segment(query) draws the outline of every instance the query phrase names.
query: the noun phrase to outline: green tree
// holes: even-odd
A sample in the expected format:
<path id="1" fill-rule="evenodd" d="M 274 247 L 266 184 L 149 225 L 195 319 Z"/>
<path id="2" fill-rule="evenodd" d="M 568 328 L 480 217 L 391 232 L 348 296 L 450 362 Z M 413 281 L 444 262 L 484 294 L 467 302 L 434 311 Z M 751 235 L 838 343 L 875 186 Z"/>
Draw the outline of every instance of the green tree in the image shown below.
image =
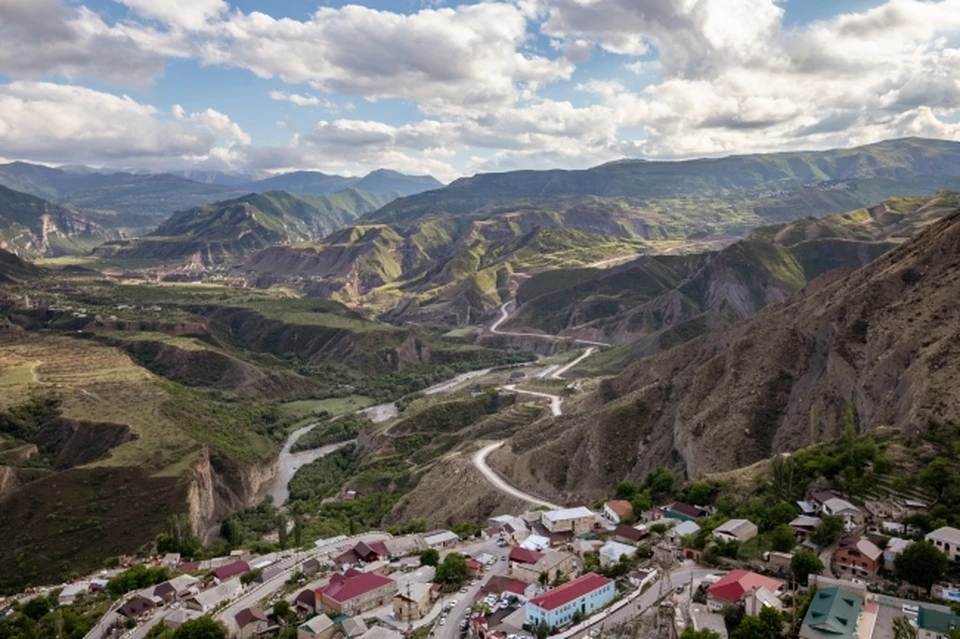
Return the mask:
<path id="1" fill-rule="evenodd" d="M 785 502 L 780 502 L 769 508 L 764 508 L 759 518 L 759 528 L 764 532 L 772 530 L 782 525 L 787 525 L 795 518 L 796 514 L 794 506 Z"/>
<path id="2" fill-rule="evenodd" d="M 210 617 L 205 616 L 187 621 L 180 626 L 173 634 L 173 639 L 226 639 L 228 635 L 226 627 L 220 622 L 215 620 Z"/>
<path id="3" fill-rule="evenodd" d="M 765 622 L 758 617 L 746 615 L 730 636 L 731 639 L 773 639 L 780 634 L 772 634 L 771 629 Z"/>
<path id="4" fill-rule="evenodd" d="M 796 538 L 793 530 L 789 525 L 783 524 L 776 527 L 770 534 L 770 546 L 772 550 L 779 552 L 790 552 L 796 544 Z"/>
<path id="5" fill-rule="evenodd" d="M 273 613 L 276 618 L 287 620 L 294 614 L 291 609 L 290 603 L 283 599 L 280 599 L 273 604 Z"/>
<path id="6" fill-rule="evenodd" d="M 946 555 L 929 542 L 923 541 L 908 545 L 895 560 L 895 572 L 898 578 L 924 589 L 929 589 L 934 583 L 942 578 L 948 568 L 948 560 Z"/>
<path id="7" fill-rule="evenodd" d="M 680 639 L 720 639 L 720 635 L 714 631 L 706 628 L 696 630 L 691 626 L 687 626 L 680 635 Z"/>
<path id="8" fill-rule="evenodd" d="M 917 630 L 906 616 L 897 617 L 893 622 L 893 633 L 894 639 L 917 639 Z"/>
<path id="9" fill-rule="evenodd" d="M 648 475 L 645 479 L 644 488 L 650 491 L 651 495 L 658 498 L 666 497 L 673 493 L 675 482 L 675 477 L 672 471 L 664 467 L 660 467 L 654 472 Z"/>
<path id="10" fill-rule="evenodd" d="M 277 520 L 276 522 L 278 534 L 278 544 L 281 549 L 286 549 L 288 540 L 288 529 L 286 516 L 281 513 L 277 515 Z"/>
<path id="11" fill-rule="evenodd" d="M 698 505 L 706 505 L 712 503 L 718 491 L 718 487 L 711 482 L 701 480 L 693 483 L 687 490 L 686 499 L 690 503 Z"/>
<path id="12" fill-rule="evenodd" d="M 261 576 L 263 572 L 262 569 L 255 569 L 244 572 L 240 577 L 240 580 L 243 585 L 247 585 L 251 583 Z"/>
<path id="13" fill-rule="evenodd" d="M 535 635 L 538 639 L 547 639 L 550 634 L 550 629 L 546 622 L 541 619 L 537 624 L 534 629 Z"/>
<path id="14" fill-rule="evenodd" d="M 450 585 L 458 585 L 467 579 L 468 571 L 466 557 L 458 553 L 450 553 L 445 557 L 436 570 L 435 577 L 438 582 Z"/>
<path id="15" fill-rule="evenodd" d="M 437 550 L 432 548 L 424 550 L 420 553 L 420 561 L 423 566 L 438 566 L 440 562 L 440 556 Z"/>
<path id="16" fill-rule="evenodd" d="M 935 492 L 938 498 L 941 498 L 945 490 L 954 484 L 954 480 L 948 460 L 942 457 L 937 457 L 928 464 L 921 474 L 920 479 L 921 483 L 927 488 Z"/>
<path id="17" fill-rule="evenodd" d="M 643 513 L 649 511 L 652 507 L 652 500 L 649 491 L 642 491 L 636 493 L 631 500 L 632 507 L 635 514 L 638 518 Z"/>
<path id="18" fill-rule="evenodd" d="M 816 554 L 805 550 L 802 550 L 795 553 L 791 561 L 791 570 L 796 581 L 800 584 L 806 584 L 808 580 L 808 576 L 812 574 L 817 575 L 821 574 L 824 570 L 824 566 L 822 562 Z"/>
<path id="19" fill-rule="evenodd" d="M 826 546 L 836 541 L 844 533 L 845 522 L 842 517 L 834 515 L 829 515 L 822 518 L 821 522 L 816 528 L 811 536 L 811 540 L 819 546 Z"/>
<path id="20" fill-rule="evenodd" d="M 627 481 L 622 481 L 617 484 L 615 494 L 615 498 L 621 500 L 632 500 L 638 491 L 638 487 L 633 482 Z"/>
<path id="21" fill-rule="evenodd" d="M 25 604 L 22 609 L 23 614 L 32 619 L 36 620 L 40 619 L 50 612 L 51 609 L 50 604 L 47 598 L 42 596 L 36 596 Z"/>
<path id="22" fill-rule="evenodd" d="M 294 543 L 297 548 L 301 547 L 303 543 L 303 532 L 304 524 L 302 516 L 297 515 L 294 519 L 294 527 L 293 531 L 294 539 Z"/>
<path id="23" fill-rule="evenodd" d="M 772 473 L 771 490 L 778 501 L 783 502 L 792 502 L 797 498 L 798 488 L 795 482 L 796 478 L 800 473 L 796 460 L 792 457 L 776 456 L 772 462 Z"/>
<path id="24" fill-rule="evenodd" d="M 771 607 L 763 607 L 758 616 L 760 620 L 768 629 L 771 639 L 783 636 L 783 630 L 784 620 L 779 610 Z"/>

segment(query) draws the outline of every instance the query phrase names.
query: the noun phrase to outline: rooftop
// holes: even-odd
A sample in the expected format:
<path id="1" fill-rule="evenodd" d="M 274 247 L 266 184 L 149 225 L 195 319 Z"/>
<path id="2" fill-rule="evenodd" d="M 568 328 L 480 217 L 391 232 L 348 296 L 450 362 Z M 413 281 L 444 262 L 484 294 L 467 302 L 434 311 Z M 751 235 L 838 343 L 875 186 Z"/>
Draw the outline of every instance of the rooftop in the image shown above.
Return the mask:
<path id="1" fill-rule="evenodd" d="M 613 541 L 609 541 L 600 550 L 600 554 L 615 561 L 619 561 L 621 556 L 632 556 L 638 551 L 635 547 Z"/>
<path id="2" fill-rule="evenodd" d="M 776 592 L 783 586 L 783 582 L 755 573 L 741 569 L 732 571 L 708 588 L 708 594 L 718 600 L 732 603 L 739 601 L 744 594 L 756 588 L 764 587 L 772 592 Z"/>
<path id="3" fill-rule="evenodd" d="M 243 609 L 236 614 L 235 619 L 237 624 L 241 629 L 250 624 L 260 621 L 266 621 L 267 619 L 266 614 L 259 608 L 251 607 Z"/>
<path id="4" fill-rule="evenodd" d="M 921 606 L 917 618 L 917 625 L 922 629 L 932 631 L 941 634 L 948 635 L 951 631 L 960 627 L 960 616 L 948 612 L 944 612 L 934 609 Z"/>
<path id="5" fill-rule="evenodd" d="M 699 507 L 681 502 L 675 502 L 666 508 L 668 510 L 682 514 L 690 517 L 697 518 L 703 515 L 704 511 Z"/>
<path id="6" fill-rule="evenodd" d="M 356 571 L 349 571 L 341 575 L 334 575 L 329 585 L 319 588 L 316 592 L 333 600 L 342 603 L 361 595 L 393 583 L 393 580 L 376 573 L 364 573 Z"/>
<path id="7" fill-rule="evenodd" d="M 312 634 L 316 635 L 330 628 L 334 625 L 333 621 L 325 614 L 321 614 L 312 618 L 299 627 Z"/>
<path id="8" fill-rule="evenodd" d="M 553 610 L 606 586 L 613 583 L 608 579 L 594 573 L 588 573 L 559 587 L 548 591 L 532 599 L 530 603 L 544 610 Z"/>
<path id="9" fill-rule="evenodd" d="M 542 516 L 544 520 L 554 522 L 565 521 L 574 519 L 591 518 L 595 516 L 591 510 L 585 507 L 581 506 L 580 507 L 568 508 L 544 512 Z"/>
<path id="10" fill-rule="evenodd" d="M 686 521 L 679 524 L 673 528 L 673 532 L 681 537 L 694 534 L 700 531 L 700 526 L 694 522 L 690 521 Z"/>
<path id="11" fill-rule="evenodd" d="M 857 595 L 845 589 L 835 587 L 816 591 L 803 622 L 802 637 L 829 637 L 833 639 L 854 639 L 857 635 L 857 622 L 863 606 L 863 600 Z"/>
<path id="12" fill-rule="evenodd" d="M 525 548 L 519 547 L 513 547 L 509 554 L 509 560 L 513 562 L 529 564 L 535 564 L 544 557 L 543 553 Z"/>
<path id="13" fill-rule="evenodd" d="M 613 500 L 605 503 L 605 506 L 617 515 L 621 519 L 629 517 L 633 515 L 633 508 L 631 502 L 624 500 Z"/>
<path id="14" fill-rule="evenodd" d="M 724 533 L 734 535 L 742 528 L 754 525 L 747 519 L 731 519 L 715 529 L 713 533 Z"/>
<path id="15" fill-rule="evenodd" d="M 941 527 L 929 533 L 926 537 L 928 539 L 934 539 L 960 545 L 960 529 L 949 527 Z"/>
<path id="16" fill-rule="evenodd" d="M 621 524 L 615 528 L 615 534 L 620 537 L 636 542 L 641 540 L 648 534 L 645 528 L 642 529 Z"/>

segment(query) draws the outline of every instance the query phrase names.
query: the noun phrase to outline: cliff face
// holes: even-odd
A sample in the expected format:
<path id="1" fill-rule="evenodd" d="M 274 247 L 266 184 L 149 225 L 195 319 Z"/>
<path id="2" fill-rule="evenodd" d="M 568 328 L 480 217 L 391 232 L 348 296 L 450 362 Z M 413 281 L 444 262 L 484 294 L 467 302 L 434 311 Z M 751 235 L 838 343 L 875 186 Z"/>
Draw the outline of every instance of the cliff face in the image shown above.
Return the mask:
<path id="1" fill-rule="evenodd" d="M 563 416 L 548 427 L 525 431 L 513 438 L 511 447 L 493 458 L 519 484 L 542 489 L 542 494 L 594 496 L 627 477 L 637 478 L 660 465 L 670 465 L 691 475 L 736 469 L 779 452 L 838 437 L 849 405 L 861 433 L 883 425 L 896 428 L 908 437 L 918 437 L 930 421 L 949 422 L 960 420 L 960 397 L 949 392 L 960 380 L 960 248 L 960 214 L 959 210 L 909 242 L 842 278 L 825 277 L 783 302 L 768 307 L 751 320 L 636 362 L 619 375 L 605 382 L 580 405 L 579 412 Z"/>
<path id="2" fill-rule="evenodd" d="M 266 464 L 240 466 L 213 453 L 208 449 L 204 449 L 199 458 L 193 465 L 188 475 L 186 499 L 187 512 L 195 533 L 201 535 L 233 512 L 256 505 L 257 498 L 263 490 L 274 478 L 278 471 L 278 459 Z"/>

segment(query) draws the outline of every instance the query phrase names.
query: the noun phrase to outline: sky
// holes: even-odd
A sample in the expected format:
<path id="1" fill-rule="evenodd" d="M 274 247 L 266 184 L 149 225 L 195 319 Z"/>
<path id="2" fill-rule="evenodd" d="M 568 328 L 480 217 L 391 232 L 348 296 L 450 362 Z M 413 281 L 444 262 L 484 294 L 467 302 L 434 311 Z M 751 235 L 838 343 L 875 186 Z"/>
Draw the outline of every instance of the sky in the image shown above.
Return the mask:
<path id="1" fill-rule="evenodd" d="M 908 136 L 960 139 L 960 0 L 354 0 L 0 0 L 0 159 L 124 168 L 273 172 L 306 169 L 357 176 L 381 167 L 450 180 L 480 172 L 550 168 L 583 168 L 626 157 L 665 159 L 849 146 Z"/>

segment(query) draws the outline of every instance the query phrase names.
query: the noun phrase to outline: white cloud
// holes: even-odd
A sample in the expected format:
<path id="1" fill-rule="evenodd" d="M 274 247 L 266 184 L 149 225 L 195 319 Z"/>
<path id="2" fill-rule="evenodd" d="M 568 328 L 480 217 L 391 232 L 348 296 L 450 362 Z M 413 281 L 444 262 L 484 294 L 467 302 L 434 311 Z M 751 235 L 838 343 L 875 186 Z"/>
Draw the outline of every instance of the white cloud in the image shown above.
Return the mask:
<path id="1" fill-rule="evenodd" d="M 275 90 L 268 93 L 268 97 L 275 101 L 287 102 L 296 106 L 303 107 L 319 107 L 331 113 L 337 113 L 342 109 L 349 111 L 353 109 L 354 105 L 349 102 L 344 103 L 342 106 L 331 100 L 326 98 L 321 98 L 311 94 L 305 94 L 289 93 Z"/>
<path id="2" fill-rule="evenodd" d="M 453 8 L 425 9 L 410 16 L 351 5 L 338 9 L 322 7 L 307 21 L 273 18 L 262 13 L 234 13 L 221 27 L 223 37 L 209 42 L 201 49 L 204 62 L 246 68 L 262 78 L 278 77 L 289 83 L 306 83 L 321 90 L 359 96 L 374 100 L 393 98 L 412 100 L 427 114 L 481 113 L 511 106 L 524 91 L 570 75 L 574 66 L 567 60 L 522 53 L 519 48 L 528 39 L 527 22 L 519 10 L 508 3 L 487 2 Z"/>
<path id="3" fill-rule="evenodd" d="M 145 18 L 157 20 L 172 28 L 196 31 L 207 29 L 213 21 L 227 11 L 228 5 L 225 0 L 114 0 L 127 6 Z"/>

